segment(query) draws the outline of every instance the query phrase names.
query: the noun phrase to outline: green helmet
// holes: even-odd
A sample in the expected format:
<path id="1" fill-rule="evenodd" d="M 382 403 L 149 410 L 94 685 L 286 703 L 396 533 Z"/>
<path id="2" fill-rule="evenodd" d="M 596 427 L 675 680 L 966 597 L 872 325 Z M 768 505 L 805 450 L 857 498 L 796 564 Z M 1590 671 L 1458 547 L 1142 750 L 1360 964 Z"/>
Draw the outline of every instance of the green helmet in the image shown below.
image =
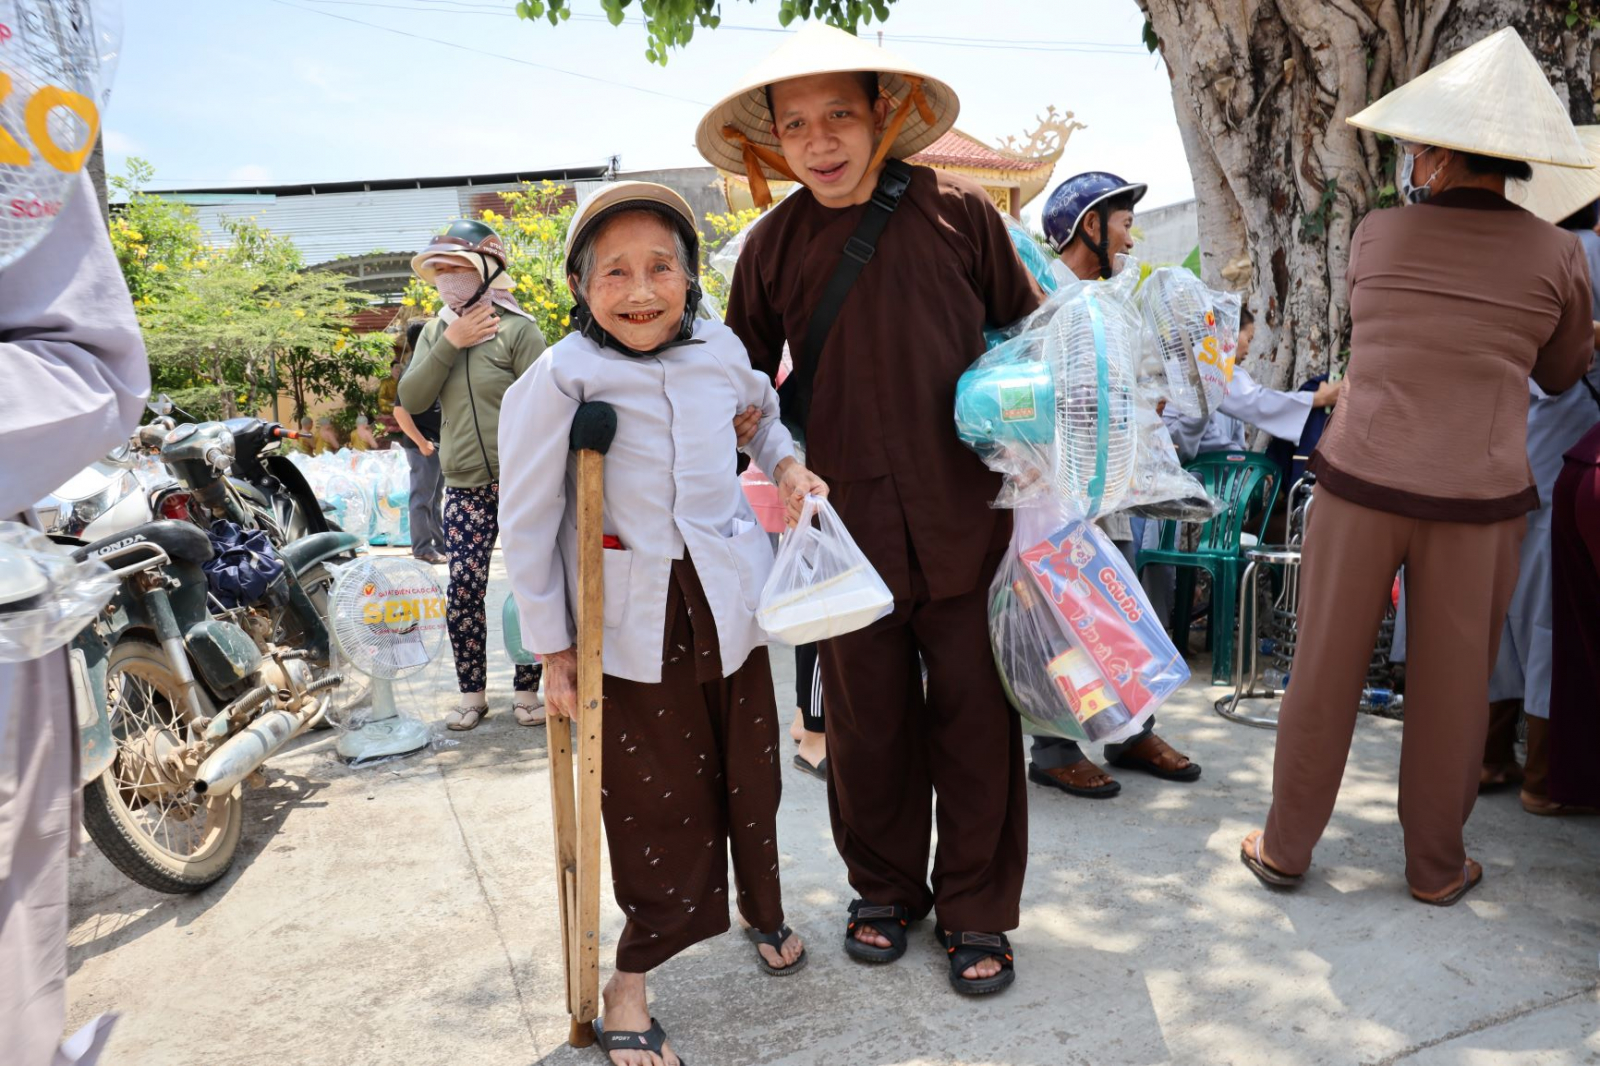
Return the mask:
<path id="1" fill-rule="evenodd" d="M 507 259 L 503 243 L 496 231 L 484 222 L 467 219 L 455 220 L 431 239 L 429 244 L 411 260 L 412 270 L 425 281 L 433 283 L 435 271 L 428 265 L 430 259 L 444 255 L 460 257 L 480 268 L 480 273 L 488 272 L 493 278 L 487 282 L 493 287 L 509 289 L 514 283 L 506 273 Z M 499 270 L 489 270 L 488 260 L 497 264 Z"/>

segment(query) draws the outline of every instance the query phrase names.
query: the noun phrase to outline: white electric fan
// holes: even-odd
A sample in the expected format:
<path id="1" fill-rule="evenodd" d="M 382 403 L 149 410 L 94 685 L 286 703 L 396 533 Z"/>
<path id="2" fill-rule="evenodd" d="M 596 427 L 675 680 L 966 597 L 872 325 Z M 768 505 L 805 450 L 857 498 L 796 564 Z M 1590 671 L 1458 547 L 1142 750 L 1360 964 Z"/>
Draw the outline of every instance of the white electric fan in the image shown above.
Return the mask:
<path id="1" fill-rule="evenodd" d="M 1088 287 L 1079 295 L 1067 301 L 1044 328 L 1043 356 L 1055 381 L 1055 416 L 1053 489 L 1056 496 L 1073 502 L 1087 518 L 1114 511 L 1131 486 L 1136 459 L 1135 382 L 1134 369 L 1140 343 L 1136 324 L 1120 301 Z"/>
<path id="2" fill-rule="evenodd" d="M 372 708 L 361 725 L 348 729 L 335 747 L 339 757 L 357 763 L 417 751 L 428 744 L 429 726 L 416 718 L 398 715 L 392 682 L 424 669 L 438 653 L 446 631 L 445 597 L 430 568 L 406 558 L 363 558 L 339 569 L 329 597 L 328 617 L 333 638 L 344 663 L 372 678 Z"/>
<path id="3" fill-rule="evenodd" d="M 1142 285 L 1140 296 L 1144 320 L 1158 347 L 1168 382 L 1170 402 L 1186 416 L 1208 418 L 1226 395 L 1231 378 L 1238 328 L 1238 296 L 1213 292 L 1186 267 L 1165 267 L 1154 270 Z"/>

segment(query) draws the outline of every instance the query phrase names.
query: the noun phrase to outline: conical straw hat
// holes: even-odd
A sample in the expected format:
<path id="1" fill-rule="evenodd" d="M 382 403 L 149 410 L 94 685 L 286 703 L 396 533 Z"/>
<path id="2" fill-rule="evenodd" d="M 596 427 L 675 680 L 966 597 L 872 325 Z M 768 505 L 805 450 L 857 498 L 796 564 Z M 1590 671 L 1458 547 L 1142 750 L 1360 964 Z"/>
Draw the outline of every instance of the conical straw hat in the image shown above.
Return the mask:
<path id="1" fill-rule="evenodd" d="M 809 75 L 849 72 L 878 72 L 881 89 L 889 94 L 901 109 L 911 109 L 887 154 L 903 160 L 933 143 L 956 123 L 960 103 L 953 89 L 894 53 L 826 24 L 812 21 L 744 76 L 738 87 L 710 110 L 700 123 L 696 135 L 697 148 L 708 162 L 730 173 L 749 176 L 745 152 L 738 138 L 725 137 L 724 128 L 731 127 L 758 148 L 781 154 L 764 88 L 774 83 Z M 763 160 L 760 166 L 762 176 L 779 181 L 792 178 Z M 926 115 L 908 96 L 914 85 L 919 83 L 930 114 Z"/>
<path id="2" fill-rule="evenodd" d="M 1559 223 L 1575 212 L 1600 198 L 1600 168 L 1588 169 L 1532 164 L 1533 177 L 1526 181 L 1511 179 L 1506 182 L 1506 198 L 1552 224 Z M 1577 133 L 1596 161 L 1600 163 L 1600 125 L 1577 126 Z"/>
<path id="3" fill-rule="evenodd" d="M 1496 157 L 1568 167 L 1591 168 L 1596 165 L 1576 133 L 1565 108 L 1536 61 L 1514 29 L 1506 27 L 1397 88 L 1346 121 L 1352 125 L 1397 139 Z"/>

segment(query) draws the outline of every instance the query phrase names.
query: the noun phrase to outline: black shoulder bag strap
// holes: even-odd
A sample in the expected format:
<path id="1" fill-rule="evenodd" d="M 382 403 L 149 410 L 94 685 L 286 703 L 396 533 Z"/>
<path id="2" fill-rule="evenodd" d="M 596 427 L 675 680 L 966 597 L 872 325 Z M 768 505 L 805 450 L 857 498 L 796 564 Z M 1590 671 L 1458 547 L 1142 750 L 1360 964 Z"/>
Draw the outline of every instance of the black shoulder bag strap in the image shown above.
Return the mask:
<path id="1" fill-rule="evenodd" d="M 891 159 L 885 163 L 876 188 L 854 233 L 845 244 L 839 263 L 829 280 L 809 321 L 802 350 L 798 353 L 791 352 L 793 363 L 791 371 L 778 391 L 782 419 L 798 443 L 804 443 L 815 372 L 823 346 L 855 281 L 875 254 L 876 244 L 910 183 L 912 168 L 900 160 Z"/>

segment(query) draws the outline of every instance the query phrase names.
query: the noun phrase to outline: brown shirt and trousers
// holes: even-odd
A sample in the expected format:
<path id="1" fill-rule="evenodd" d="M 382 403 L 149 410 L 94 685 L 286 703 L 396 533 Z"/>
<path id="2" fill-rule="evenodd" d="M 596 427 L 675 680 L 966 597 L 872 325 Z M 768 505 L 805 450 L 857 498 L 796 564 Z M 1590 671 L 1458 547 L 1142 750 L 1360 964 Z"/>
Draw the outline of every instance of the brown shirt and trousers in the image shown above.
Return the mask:
<path id="1" fill-rule="evenodd" d="M 1009 540 L 1010 516 L 990 507 L 1002 484 L 956 436 L 953 418 L 956 380 L 984 350 L 983 328 L 1015 321 L 1039 306 L 1042 294 L 1017 258 L 998 213 L 981 189 L 966 181 L 914 166 L 909 187 L 838 314 L 815 369 L 806 464 L 829 484 L 832 504 L 896 598 L 893 613 L 865 630 L 827 641 L 821 651 L 830 770 L 828 793 L 834 837 L 854 890 L 872 905 L 903 905 L 918 919 L 936 908 L 940 926 L 954 931 L 1001 932 L 1016 928 L 1026 859 L 1026 785 L 1020 723 L 1006 702 L 989 649 L 987 590 Z M 751 232 L 732 281 L 726 322 L 743 341 L 756 368 L 776 376 L 785 342 L 799 352 L 813 311 L 866 207 L 827 209 L 800 188 Z M 933 797 L 937 795 L 938 848 L 928 886 Z"/>
<path id="2" fill-rule="evenodd" d="M 1418 893 L 1438 893 L 1462 882 L 1466 857 L 1462 831 L 1475 803 L 1487 725 L 1488 682 L 1514 586 L 1526 516 L 1539 502 L 1526 454 L 1527 378 L 1554 394 L 1575 384 L 1594 351 L 1587 263 L 1578 239 L 1485 190 L 1446 190 L 1422 205 L 1372 212 L 1361 222 L 1352 241 L 1348 277 L 1353 328 L 1348 383 L 1335 417 L 1310 463 L 1318 479 L 1301 562 L 1300 646 L 1279 718 L 1273 793 L 1263 846 L 1270 863 L 1287 874 L 1303 873 L 1330 818 L 1343 774 L 1368 661 L 1396 571 L 1404 563 L 1407 583 L 1408 688 L 1400 766 L 1399 813 L 1405 836 L 1407 882 Z"/>

